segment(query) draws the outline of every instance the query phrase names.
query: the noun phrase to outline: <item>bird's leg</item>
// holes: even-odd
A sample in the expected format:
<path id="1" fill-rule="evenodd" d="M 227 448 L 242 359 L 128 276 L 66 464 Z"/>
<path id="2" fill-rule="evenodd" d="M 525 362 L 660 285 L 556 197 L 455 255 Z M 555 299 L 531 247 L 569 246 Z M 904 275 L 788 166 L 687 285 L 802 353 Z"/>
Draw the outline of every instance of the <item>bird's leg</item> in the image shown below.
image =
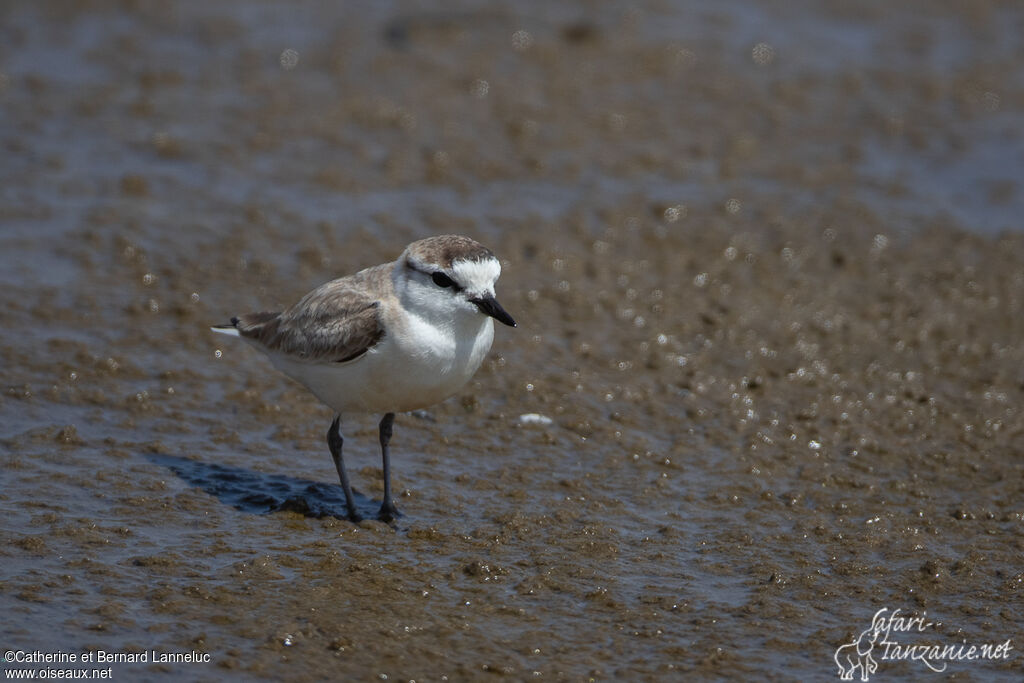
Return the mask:
<path id="1" fill-rule="evenodd" d="M 327 442 L 346 497 L 346 502 L 350 520 L 358 522 L 361 518 L 356 509 L 354 497 L 344 465 L 342 453 L 343 439 L 339 429 L 341 417 L 339 413 L 334 419 L 327 433 Z"/>
<path id="2" fill-rule="evenodd" d="M 399 514 L 392 497 L 390 473 L 389 444 L 392 434 L 392 429 L 395 413 L 386 413 L 379 424 L 380 442 L 382 453 L 384 488 L 384 498 L 379 513 L 380 519 L 387 522 L 393 521 Z"/>

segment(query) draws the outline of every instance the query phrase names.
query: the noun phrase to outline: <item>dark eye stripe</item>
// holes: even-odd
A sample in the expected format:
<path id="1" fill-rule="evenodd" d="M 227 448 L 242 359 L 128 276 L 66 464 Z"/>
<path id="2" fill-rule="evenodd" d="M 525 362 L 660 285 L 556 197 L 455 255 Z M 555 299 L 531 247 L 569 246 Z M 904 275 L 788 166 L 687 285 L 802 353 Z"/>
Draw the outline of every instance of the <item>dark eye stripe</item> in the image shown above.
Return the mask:
<path id="1" fill-rule="evenodd" d="M 443 288 L 450 288 L 454 287 L 457 288 L 456 284 L 452 279 L 442 272 L 438 271 L 432 273 L 431 278 L 436 285 Z"/>

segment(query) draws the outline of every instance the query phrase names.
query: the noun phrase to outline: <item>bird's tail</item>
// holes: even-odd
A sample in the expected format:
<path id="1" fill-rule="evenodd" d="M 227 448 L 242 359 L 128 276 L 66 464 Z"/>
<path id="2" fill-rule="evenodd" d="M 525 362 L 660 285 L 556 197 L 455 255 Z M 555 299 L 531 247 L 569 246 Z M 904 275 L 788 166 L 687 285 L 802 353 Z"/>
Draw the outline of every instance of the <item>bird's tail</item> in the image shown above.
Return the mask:
<path id="1" fill-rule="evenodd" d="M 210 329 L 215 332 L 218 333 L 236 337 L 240 336 L 239 331 L 237 327 L 239 320 L 237 317 L 233 317 L 230 323 L 228 324 L 213 326 Z"/>

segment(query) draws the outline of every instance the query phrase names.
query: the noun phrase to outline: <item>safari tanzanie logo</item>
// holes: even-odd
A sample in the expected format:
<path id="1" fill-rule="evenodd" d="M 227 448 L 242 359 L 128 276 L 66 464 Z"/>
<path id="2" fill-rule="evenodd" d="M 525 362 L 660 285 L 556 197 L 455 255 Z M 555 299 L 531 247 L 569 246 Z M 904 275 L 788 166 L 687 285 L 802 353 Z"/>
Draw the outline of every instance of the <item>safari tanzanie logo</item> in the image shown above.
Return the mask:
<path id="1" fill-rule="evenodd" d="M 930 672 L 943 673 L 951 663 L 997 661 L 1007 660 L 1014 648 L 1010 639 L 997 643 L 971 643 L 964 639 L 956 643 L 936 643 L 935 627 L 942 625 L 927 619 L 927 611 L 915 616 L 905 616 L 900 609 L 881 608 L 874 614 L 870 626 L 849 642 L 838 647 L 834 655 L 840 679 L 867 681 L 887 662 L 903 661 L 918 665 Z"/>

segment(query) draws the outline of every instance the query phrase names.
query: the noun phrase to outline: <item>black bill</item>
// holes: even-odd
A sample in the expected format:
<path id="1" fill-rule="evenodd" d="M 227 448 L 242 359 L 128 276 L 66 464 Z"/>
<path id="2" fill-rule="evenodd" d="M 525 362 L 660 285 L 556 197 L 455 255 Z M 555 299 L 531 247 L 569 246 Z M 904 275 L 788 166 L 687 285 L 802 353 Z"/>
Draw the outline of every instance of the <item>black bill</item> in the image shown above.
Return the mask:
<path id="1" fill-rule="evenodd" d="M 493 296 L 474 298 L 469 300 L 473 303 L 485 314 L 492 317 L 502 323 L 512 327 L 516 327 L 516 322 L 503 308 Z"/>

